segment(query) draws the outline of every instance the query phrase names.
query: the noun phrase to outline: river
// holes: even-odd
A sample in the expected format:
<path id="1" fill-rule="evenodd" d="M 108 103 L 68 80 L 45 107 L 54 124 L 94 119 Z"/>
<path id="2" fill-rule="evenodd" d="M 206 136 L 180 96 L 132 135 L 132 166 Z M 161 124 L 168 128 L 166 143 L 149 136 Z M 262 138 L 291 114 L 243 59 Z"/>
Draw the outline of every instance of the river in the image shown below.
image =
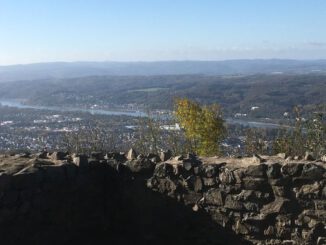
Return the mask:
<path id="1" fill-rule="evenodd" d="M 48 106 L 28 105 L 24 104 L 18 100 L 0 100 L 0 104 L 3 106 L 26 109 L 45 110 L 57 111 L 62 112 L 83 112 L 100 115 L 122 115 L 138 117 L 144 117 L 148 115 L 144 112 L 138 111 L 128 111 L 118 110 L 110 111 L 112 110 L 91 109 L 87 109 L 71 107 Z M 261 122 L 253 121 L 248 121 L 239 119 L 227 118 L 226 121 L 229 124 L 239 124 L 245 126 L 253 128 L 271 128 L 269 129 L 283 127 L 283 125 L 272 123 Z"/>

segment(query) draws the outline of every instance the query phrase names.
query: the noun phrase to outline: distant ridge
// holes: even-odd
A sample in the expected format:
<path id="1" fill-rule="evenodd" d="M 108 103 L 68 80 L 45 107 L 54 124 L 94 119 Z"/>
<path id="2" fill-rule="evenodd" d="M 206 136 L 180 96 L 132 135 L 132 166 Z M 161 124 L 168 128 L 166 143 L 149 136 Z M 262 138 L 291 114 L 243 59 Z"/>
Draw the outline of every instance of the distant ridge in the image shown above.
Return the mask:
<path id="1" fill-rule="evenodd" d="M 251 60 L 235 60 L 213 61 L 167 61 L 145 62 L 59 62 L 39 63 L 20 65 L 0 66 L 0 82 L 4 82 L 22 80 L 29 80 L 53 78 L 66 78 L 109 75 L 117 76 L 132 75 L 169 75 L 192 74 L 223 75 L 245 75 L 261 73 L 268 74 L 274 73 L 276 74 L 283 73 L 294 74 L 317 73 L 326 73 L 326 60 L 293 60 L 271 59 L 253 59 Z"/>

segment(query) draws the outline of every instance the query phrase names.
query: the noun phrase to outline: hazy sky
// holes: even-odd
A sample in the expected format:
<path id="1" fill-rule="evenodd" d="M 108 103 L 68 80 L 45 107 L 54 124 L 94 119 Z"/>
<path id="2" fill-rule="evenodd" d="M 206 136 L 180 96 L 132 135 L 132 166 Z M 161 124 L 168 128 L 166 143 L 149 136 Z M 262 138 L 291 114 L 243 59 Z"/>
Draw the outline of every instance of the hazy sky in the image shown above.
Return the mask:
<path id="1" fill-rule="evenodd" d="M 326 58 L 326 0 L 0 0 L 0 65 L 50 61 L 104 60 L 121 61 L 154 60 L 214 60 L 248 58 L 278 58 L 317 59 Z"/>

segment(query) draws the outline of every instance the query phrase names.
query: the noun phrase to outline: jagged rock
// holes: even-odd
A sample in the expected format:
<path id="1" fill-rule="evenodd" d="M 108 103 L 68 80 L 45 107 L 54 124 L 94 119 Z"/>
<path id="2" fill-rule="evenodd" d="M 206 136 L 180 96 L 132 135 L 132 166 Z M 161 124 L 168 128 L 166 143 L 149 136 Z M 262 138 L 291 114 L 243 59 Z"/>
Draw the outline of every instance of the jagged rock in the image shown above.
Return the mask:
<path id="1" fill-rule="evenodd" d="M 48 159 L 48 152 L 46 151 L 42 151 L 44 152 L 37 153 L 36 156 L 37 158 L 44 159 Z"/>
<path id="2" fill-rule="evenodd" d="M 275 178 L 280 178 L 281 176 L 281 168 L 282 166 L 278 163 L 275 163 L 268 165 L 266 173 L 268 177 L 268 178 L 277 179 Z"/>
<path id="3" fill-rule="evenodd" d="M 311 199 L 315 199 L 319 197 L 319 195 L 321 188 L 320 184 L 317 182 L 313 183 L 315 184 L 307 185 L 303 185 L 299 190 L 296 195 L 299 198 Z"/>
<path id="4" fill-rule="evenodd" d="M 279 153 L 278 152 L 277 157 L 284 159 L 288 158 L 287 157 L 286 153 Z"/>
<path id="5" fill-rule="evenodd" d="M 160 157 L 161 161 L 164 161 L 162 162 L 169 160 L 172 156 L 172 152 L 169 150 L 165 151 L 163 151 L 161 152 Z"/>
<path id="6" fill-rule="evenodd" d="M 82 168 L 88 167 L 89 166 L 88 161 L 88 157 L 85 155 L 77 155 L 73 157 L 73 163 L 79 167 Z"/>
<path id="7" fill-rule="evenodd" d="M 213 187 L 217 185 L 217 183 L 216 178 L 204 178 L 206 177 L 202 178 L 204 186 L 209 187 Z"/>
<path id="8" fill-rule="evenodd" d="M 256 177 L 260 178 L 261 177 L 265 177 L 266 175 L 267 165 L 263 164 L 259 164 L 261 165 L 252 165 L 248 166 L 245 172 L 246 177 L 247 176 Z"/>
<path id="9" fill-rule="evenodd" d="M 234 184 L 236 180 L 232 171 L 227 168 L 222 168 L 221 170 L 220 168 L 219 179 L 222 184 Z"/>
<path id="10" fill-rule="evenodd" d="M 155 165 L 153 162 L 148 159 L 144 158 L 145 159 L 140 159 L 128 161 L 124 163 L 132 172 L 139 173 L 152 173 L 155 167 Z"/>
<path id="11" fill-rule="evenodd" d="M 261 213 L 266 214 L 264 215 L 275 214 L 286 214 L 291 212 L 295 212 L 297 209 L 298 208 L 296 204 L 290 201 L 292 200 L 280 197 L 278 197 L 274 200 L 275 201 L 268 204 L 264 205 L 262 209 L 261 208 Z"/>
<path id="12" fill-rule="evenodd" d="M 55 160 L 65 160 L 65 159 L 68 154 L 69 153 L 65 152 L 57 151 L 59 152 L 54 152 L 50 155 L 50 159 Z"/>
<path id="13" fill-rule="evenodd" d="M 133 160 L 137 158 L 137 154 L 135 150 L 132 148 L 127 152 L 126 159 L 127 157 L 127 160 L 131 161 L 129 160 Z"/>
<path id="14" fill-rule="evenodd" d="M 196 192 L 201 192 L 203 188 L 203 184 L 202 179 L 198 176 L 190 176 L 186 179 L 187 183 L 187 186 L 192 190 Z"/>
<path id="15" fill-rule="evenodd" d="M 200 201 L 203 197 L 204 196 L 200 193 L 192 192 L 188 192 L 190 193 L 184 194 L 182 195 L 182 199 L 184 204 L 187 205 L 193 206 L 195 204 L 199 204 Z"/>
<path id="16" fill-rule="evenodd" d="M 316 159 L 313 157 L 313 153 L 311 152 L 306 152 L 305 155 L 304 159 L 307 161 L 313 161 Z"/>
<path id="17" fill-rule="evenodd" d="M 301 177 L 306 178 L 304 179 L 318 180 L 322 179 L 324 174 L 325 170 L 324 168 L 318 165 L 314 164 L 305 164 L 303 167 Z"/>
<path id="18" fill-rule="evenodd" d="M 155 167 L 153 175 L 159 177 L 159 178 L 163 178 L 168 177 L 174 175 L 174 169 L 172 165 L 167 163 L 159 163 L 161 164 L 157 164 Z"/>
<path id="19" fill-rule="evenodd" d="M 286 163 L 281 167 L 281 171 L 283 175 L 287 176 L 287 175 L 292 177 L 296 176 L 300 176 L 303 168 L 303 164 L 299 163 Z"/>
<path id="20" fill-rule="evenodd" d="M 286 186 L 272 186 L 273 192 L 276 197 L 288 197 L 290 192 L 289 188 Z"/>
<path id="21" fill-rule="evenodd" d="M 244 211 L 245 209 L 243 203 L 237 200 L 236 199 L 234 196 L 229 194 L 229 195 L 226 196 L 225 201 L 224 207 L 228 209 L 240 211 Z"/>
<path id="22" fill-rule="evenodd" d="M 218 172 L 218 166 L 215 164 L 205 164 L 201 165 L 201 171 L 203 176 L 208 178 L 212 178 L 217 176 Z"/>
<path id="23" fill-rule="evenodd" d="M 264 178 L 255 178 L 247 177 L 243 179 L 243 183 L 244 189 L 249 190 L 260 190 L 264 192 L 268 192 L 270 187 L 266 179 Z"/>
<path id="24" fill-rule="evenodd" d="M 252 163 L 257 164 L 259 164 L 265 162 L 266 160 L 262 158 L 262 157 L 257 154 L 253 154 L 252 161 Z"/>
<path id="25" fill-rule="evenodd" d="M 210 189 L 209 191 L 204 194 L 204 198 L 206 204 L 210 205 L 221 206 L 224 204 L 224 193 L 217 189 Z"/>

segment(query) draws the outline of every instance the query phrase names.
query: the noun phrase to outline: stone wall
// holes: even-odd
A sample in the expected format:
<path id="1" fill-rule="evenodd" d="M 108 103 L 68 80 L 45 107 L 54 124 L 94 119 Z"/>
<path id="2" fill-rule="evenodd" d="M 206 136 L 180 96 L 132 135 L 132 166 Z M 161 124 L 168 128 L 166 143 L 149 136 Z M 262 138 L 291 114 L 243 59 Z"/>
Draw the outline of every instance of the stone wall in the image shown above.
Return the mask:
<path id="1" fill-rule="evenodd" d="M 160 157 L 155 155 L 143 156 L 130 151 L 129 154 L 112 153 L 108 154 L 95 153 L 89 157 L 59 153 L 30 155 L 0 156 L 0 230 L 1 244 L 193 244 L 326 244 L 326 194 L 325 163 L 316 161 L 289 161 L 278 157 L 231 159 L 216 158 L 202 159 L 191 155 L 169 159 L 166 154 Z"/>

